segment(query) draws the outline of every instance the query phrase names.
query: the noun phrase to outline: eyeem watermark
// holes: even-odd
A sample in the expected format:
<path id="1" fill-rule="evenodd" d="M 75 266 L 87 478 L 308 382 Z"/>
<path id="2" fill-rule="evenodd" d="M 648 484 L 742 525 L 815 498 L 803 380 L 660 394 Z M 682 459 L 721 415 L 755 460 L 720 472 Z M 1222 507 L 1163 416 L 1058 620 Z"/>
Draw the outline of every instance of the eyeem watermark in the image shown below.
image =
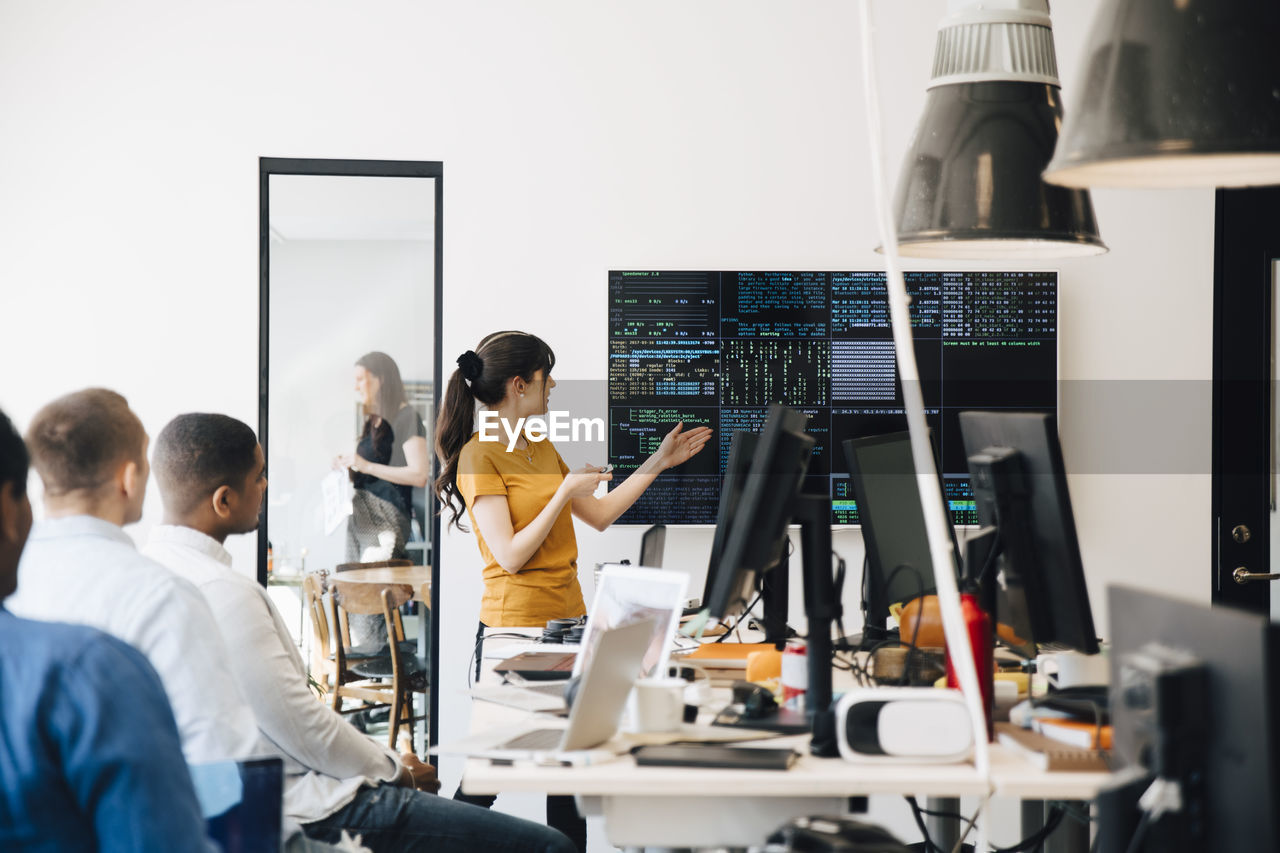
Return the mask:
<path id="1" fill-rule="evenodd" d="M 522 431 L 530 441 L 538 442 L 550 439 L 557 442 L 604 441 L 605 425 L 603 418 L 571 418 L 567 411 L 552 410 L 545 416 L 518 417 L 514 425 L 494 411 L 486 410 L 479 414 L 479 440 L 483 442 L 499 442 L 505 440 L 499 433 L 499 426 L 505 434 L 507 452 L 513 452 Z"/>

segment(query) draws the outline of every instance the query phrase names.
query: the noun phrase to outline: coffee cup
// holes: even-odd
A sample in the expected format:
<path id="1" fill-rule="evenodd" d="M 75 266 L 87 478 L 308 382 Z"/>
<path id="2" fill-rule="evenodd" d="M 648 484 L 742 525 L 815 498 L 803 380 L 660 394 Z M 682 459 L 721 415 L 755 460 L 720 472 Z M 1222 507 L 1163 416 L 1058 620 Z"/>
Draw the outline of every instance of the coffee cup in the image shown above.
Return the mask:
<path id="1" fill-rule="evenodd" d="M 684 706 L 684 691 L 688 683 L 683 678 L 663 677 L 655 677 L 637 680 L 635 687 L 635 727 L 638 732 L 671 732 L 679 729 L 683 720 Z"/>

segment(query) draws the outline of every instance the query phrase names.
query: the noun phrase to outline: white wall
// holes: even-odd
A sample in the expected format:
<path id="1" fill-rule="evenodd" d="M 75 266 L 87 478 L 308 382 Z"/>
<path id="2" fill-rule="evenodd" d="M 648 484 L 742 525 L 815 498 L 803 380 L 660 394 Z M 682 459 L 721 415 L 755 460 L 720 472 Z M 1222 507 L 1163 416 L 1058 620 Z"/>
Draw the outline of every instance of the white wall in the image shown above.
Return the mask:
<path id="1" fill-rule="evenodd" d="M 9 0 L 0 9 L 0 315 L 6 322 L 0 404 L 22 425 L 52 395 L 91 384 L 113 386 L 128 395 L 152 433 L 178 410 L 222 410 L 253 423 L 256 417 L 257 160 L 258 156 L 430 159 L 445 162 L 444 312 L 446 363 L 493 328 L 520 327 L 546 335 L 557 351 L 560 378 L 601 378 L 605 362 L 605 273 L 609 268 L 853 269 L 878 267 L 861 84 L 858 5 L 848 0 L 778 3 L 765 0 L 561 0 L 557 2 L 229 2 L 198 7 L 150 0 L 101 3 Z M 1061 264 L 1061 362 L 1064 379 L 1206 379 L 1210 376 L 1212 196 L 1209 192 L 1095 193 L 1093 199 L 1111 255 Z M 1209 501 L 1207 452 L 1203 472 L 1176 476 L 1077 476 L 1072 481 L 1088 576 L 1101 625 L 1105 583 L 1152 580 L 1168 591 L 1207 600 Z M 886 145 L 894 174 L 921 107 L 942 0 L 876 2 Z M 446 696 L 461 688 L 479 592 L 473 539 L 453 534 L 443 542 L 445 666 L 438 676 Z M 1081 67 L 1080 49 L 1097 0 L 1055 4 L 1059 64 L 1069 88 Z M 638 530 L 580 533 L 581 566 L 637 552 Z M 1063 411 L 1067 445 L 1089 441 L 1094 420 Z M 1207 432 L 1208 408 L 1193 408 L 1168 428 Z M 693 563 L 706 553 L 707 533 L 679 536 Z M 856 534 L 837 543 L 855 561 L 861 553 Z M 466 724 L 452 713 L 442 721 L 446 737 Z M 143 524 L 154 523 L 158 506 L 152 499 Z"/>

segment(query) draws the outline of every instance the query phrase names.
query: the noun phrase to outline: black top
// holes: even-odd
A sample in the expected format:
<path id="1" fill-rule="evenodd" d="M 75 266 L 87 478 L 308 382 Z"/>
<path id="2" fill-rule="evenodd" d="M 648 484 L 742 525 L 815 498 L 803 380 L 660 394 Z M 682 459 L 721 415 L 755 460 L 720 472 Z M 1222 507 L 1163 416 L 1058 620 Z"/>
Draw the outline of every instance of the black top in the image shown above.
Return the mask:
<path id="1" fill-rule="evenodd" d="M 368 420 L 357 447 L 357 453 L 371 462 L 396 467 L 403 467 L 407 465 L 403 444 L 415 436 L 426 436 L 425 424 L 412 406 L 404 406 L 389 420 L 382 418 L 376 427 Z M 352 483 L 356 489 L 363 489 L 391 503 L 407 515 L 411 514 L 412 487 L 392 483 L 369 474 L 352 472 Z"/>

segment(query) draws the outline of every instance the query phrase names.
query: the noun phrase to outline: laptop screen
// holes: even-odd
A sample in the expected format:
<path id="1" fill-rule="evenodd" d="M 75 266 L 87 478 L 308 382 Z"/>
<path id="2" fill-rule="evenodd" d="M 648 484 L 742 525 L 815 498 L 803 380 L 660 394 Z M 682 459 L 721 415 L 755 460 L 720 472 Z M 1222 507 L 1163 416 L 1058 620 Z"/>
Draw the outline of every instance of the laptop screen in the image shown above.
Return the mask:
<path id="1" fill-rule="evenodd" d="M 574 675 L 580 675 L 594 651 L 602 631 L 645 620 L 653 621 L 653 637 L 642 662 L 641 677 L 664 673 L 675 632 L 682 614 L 687 591 L 688 576 L 681 572 L 667 572 L 655 569 L 618 565 L 609 565 L 604 567 L 589 614 L 581 648 L 574 667 Z"/>

